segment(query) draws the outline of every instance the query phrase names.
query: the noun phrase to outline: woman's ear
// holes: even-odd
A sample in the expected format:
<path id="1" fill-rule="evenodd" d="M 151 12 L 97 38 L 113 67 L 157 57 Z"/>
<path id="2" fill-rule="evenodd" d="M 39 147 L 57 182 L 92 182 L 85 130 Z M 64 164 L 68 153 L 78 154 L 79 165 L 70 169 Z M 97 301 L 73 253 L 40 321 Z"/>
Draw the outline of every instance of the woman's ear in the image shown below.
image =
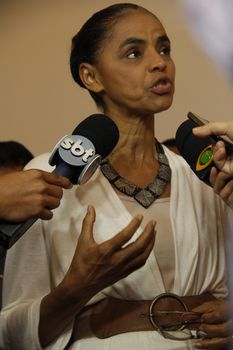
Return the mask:
<path id="1" fill-rule="evenodd" d="M 103 87 L 99 79 L 98 78 L 98 74 L 96 68 L 92 65 L 88 63 L 81 63 L 79 67 L 79 74 L 82 81 L 86 88 L 91 91 L 97 93 L 101 92 L 103 89 Z"/>

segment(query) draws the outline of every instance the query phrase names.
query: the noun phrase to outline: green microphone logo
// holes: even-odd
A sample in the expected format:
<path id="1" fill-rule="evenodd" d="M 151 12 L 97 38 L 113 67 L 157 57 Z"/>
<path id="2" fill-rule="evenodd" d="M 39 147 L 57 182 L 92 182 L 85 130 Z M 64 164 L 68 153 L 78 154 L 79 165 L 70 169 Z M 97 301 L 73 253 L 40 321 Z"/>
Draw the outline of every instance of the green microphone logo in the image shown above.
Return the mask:
<path id="1" fill-rule="evenodd" d="M 212 161 L 213 155 L 212 144 L 210 144 L 202 151 L 198 158 L 196 165 L 196 170 L 199 171 L 200 171 L 208 167 Z"/>

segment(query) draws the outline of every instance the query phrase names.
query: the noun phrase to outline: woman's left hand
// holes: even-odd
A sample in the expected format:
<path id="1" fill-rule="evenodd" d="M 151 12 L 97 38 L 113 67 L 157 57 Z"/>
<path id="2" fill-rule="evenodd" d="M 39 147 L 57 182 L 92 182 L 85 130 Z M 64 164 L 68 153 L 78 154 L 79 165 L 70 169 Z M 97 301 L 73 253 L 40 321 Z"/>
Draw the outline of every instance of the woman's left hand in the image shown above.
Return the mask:
<path id="1" fill-rule="evenodd" d="M 233 340 L 232 336 L 233 332 L 233 316 L 232 312 L 233 308 L 233 304 L 227 300 L 216 300 L 214 301 L 206 302 L 192 310 L 199 313 L 202 313 L 201 319 L 202 323 L 199 330 L 203 334 L 203 338 L 198 339 L 194 342 L 194 346 L 198 349 L 207 349 L 218 350 L 233 349 Z"/>

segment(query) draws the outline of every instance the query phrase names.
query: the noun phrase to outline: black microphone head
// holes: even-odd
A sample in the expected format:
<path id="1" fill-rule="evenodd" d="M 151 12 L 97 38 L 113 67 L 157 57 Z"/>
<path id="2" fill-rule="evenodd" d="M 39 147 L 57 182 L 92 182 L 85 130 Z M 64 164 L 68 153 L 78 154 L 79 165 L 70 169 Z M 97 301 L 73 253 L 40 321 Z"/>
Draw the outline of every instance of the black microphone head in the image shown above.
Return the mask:
<path id="1" fill-rule="evenodd" d="M 119 131 L 116 125 L 112 120 L 112 119 L 107 116 L 103 114 L 93 114 L 82 121 L 74 130 L 72 134 L 75 135 L 80 135 L 85 137 L 91 141 L 95 145 L 96 153 L 100 155 L 104 159 L 113 149 L 116 145 L 118 141 L 119 137 Z"/>
<path id="2" fill-rule="evenodd" d="M 216 143 L 210 137 L 200 138 L 196 136 L 192 133 L 193 128 L 197 126 L 194 122 L 190 120 L 186 120 L 181 124 L 177 130 L 176 135 L 176 144 L 179 151 L 182 156 L 187 162 L 198 177 L 203 181 L 209 184 L 209 178 L 211 167 L 213 166 L 212 155 L 213 157 L 212 146 Z"/>
<path id="3" fill-rule="evenodd" d="M 68 178 L 74 184 L 83 184 L 89 180 L 89 179 L 94 173 L 100 164 L 101 160 L 108 156 L 116 145 L 119 138 L 119 132 L 115 123 L 108 117 L 102 114 L 94 114 L 85 119 L 76 127 L 71 135 L 67 135 L 58 142 L 51 153 L 49 160 L 49 164 L 53 166 L 56 165 L 55 172 Z"/>

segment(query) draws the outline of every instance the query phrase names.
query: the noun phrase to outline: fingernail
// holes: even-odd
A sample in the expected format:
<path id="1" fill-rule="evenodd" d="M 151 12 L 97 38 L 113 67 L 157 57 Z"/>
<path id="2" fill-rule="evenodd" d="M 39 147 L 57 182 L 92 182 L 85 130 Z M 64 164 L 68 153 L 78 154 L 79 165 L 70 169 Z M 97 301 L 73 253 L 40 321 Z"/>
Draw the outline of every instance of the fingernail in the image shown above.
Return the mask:
<path id="1" fill-rule="evenodd" d="M 91 211 L 92 207 L 91 205 L 90 205 L 88 205 L 87 210 L 88 215 Z"/>
<path id="2" fill-rule="evenodd" d="M 137 214 L 137 219 L 140 221 L 142 221 L 143 217 L 143 215 L 139 214 L 138 216 Z"/>

